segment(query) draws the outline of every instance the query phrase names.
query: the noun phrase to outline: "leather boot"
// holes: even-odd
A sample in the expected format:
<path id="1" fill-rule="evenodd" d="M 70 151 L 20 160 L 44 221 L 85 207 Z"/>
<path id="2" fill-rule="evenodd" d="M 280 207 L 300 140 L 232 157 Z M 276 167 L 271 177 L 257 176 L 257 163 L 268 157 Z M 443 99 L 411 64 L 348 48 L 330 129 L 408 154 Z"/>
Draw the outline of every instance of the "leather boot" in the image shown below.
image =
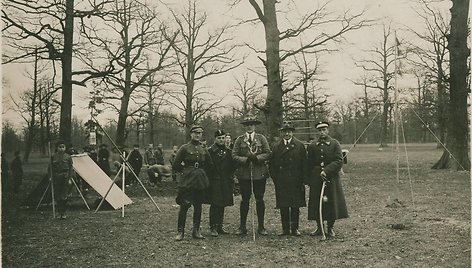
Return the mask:
<path id="1" fill-rule="evenodd" d="M 184 228 L 180 228 L 179 227 L 178 232 L 175 238 L 176 241 L 182 241 L 184 238 Z"/>
<path id="2" fill-rule="evenodd" d="M 187 211 L 188 211 L 188 206 L 180 206 L 178 217 L 178 233 L 175 238 L 176 241 L 180 241 L 183 240 L 184 236 L 184 232 L 185 228 Z"/>
<path id="3" fill-rule="evenodd" d="M 328 221 L 328 227 L 327 236 L 330 237 L 335 237 L 334 226 L 335 220 L 332 220 Z"/>
<path id="4" fill-rule="evenodd" d="M 200 227 L 198 226 L 194 226 L 193 228 L 192 237 L 196 239 L 205 239 L 205 238 L 200 232 Z"/>
<path id="5" fill-rule="evenodd" d="M 247 230 L 246 226 L 247 218 L 249 210 L 249 201 L 241 201 L 240 206 L 240 225 L 237 234 L 240 235 L 245 235 L 247 234 Z"/>
<path id="6" fill-rule="evenodd" d="M 289 217 L 289 213 L 288 208 L 284 208 L 286 207 L 280 209 L 281 218 L 282 228 L 282 233 L 279 235 L 282 236 L 288 235 L 290 234 Z"/>
<path id="7" fill-rule="evenodd" d="M 256 209 L 258 221 L 258 234 L 262 235 L 266 235 L 268 234 L 264 227 L 265 206 L 265 204 L 263 200 L 259 200 L 261 201 L 256 201 Z"/>
<path id="8" fill-rule="evenodd" d="M 224 229 L 222 224 L 219 224 L 217 228 L 217 233 L 221 235 L 225 235 L 230 233 Z"/>
<path id="9" fill-rule="evenodd" d="M 218 237 L 218 233 L 219 234 L 217 230 L 217 228 L 214 224 L 210 229 L 210 235 L 213 237 Z"/>

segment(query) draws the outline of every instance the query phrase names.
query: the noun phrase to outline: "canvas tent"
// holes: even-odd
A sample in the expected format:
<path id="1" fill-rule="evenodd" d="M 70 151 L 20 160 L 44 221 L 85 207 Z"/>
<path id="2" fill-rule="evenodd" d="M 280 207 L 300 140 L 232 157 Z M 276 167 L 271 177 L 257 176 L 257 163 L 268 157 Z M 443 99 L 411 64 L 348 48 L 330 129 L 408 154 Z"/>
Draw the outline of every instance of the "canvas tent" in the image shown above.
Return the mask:
<path id="1" fill-rule="evenodd" d="M 126 195 L 94 161 L 86 154 L 79 154 L 75 155 L 72 155 L 73 168 L 77 174 L 81 177 L 102 197 L 106 196 L 105 200 L 115 209 L 121 208 L 125 205 L 131 204 L 132 200 Z M 29 206 L 35 206 L 38 204 L 41 197 L 48 187 L 49 181 L 49 176 L 46 175 L 29 195 L 23 204 Z M 51 201 L 50 194 L 50 188 L 43 201 L 47 203 Z"/>

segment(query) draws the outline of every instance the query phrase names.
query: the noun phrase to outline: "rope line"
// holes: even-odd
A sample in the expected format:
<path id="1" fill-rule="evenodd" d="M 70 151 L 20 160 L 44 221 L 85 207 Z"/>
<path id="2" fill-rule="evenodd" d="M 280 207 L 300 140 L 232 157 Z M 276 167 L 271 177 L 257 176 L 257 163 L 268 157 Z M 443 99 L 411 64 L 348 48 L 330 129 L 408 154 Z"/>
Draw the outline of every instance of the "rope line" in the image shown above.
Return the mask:
<path id="1" fill-rule="evenodd" d="M 408 176 L 410 190 L 412 203 L 413 209 L 415 209 L 415 205 L 413 189 L 411 175 L 410 171 L 410 167 L 407 149 L 406 142 L 405 134 L 404 130 L 404 126 L 402 118 L 402 114 L 400 111 L 400 117 L 402 133 L 404 147 L 406 160 Z"/>

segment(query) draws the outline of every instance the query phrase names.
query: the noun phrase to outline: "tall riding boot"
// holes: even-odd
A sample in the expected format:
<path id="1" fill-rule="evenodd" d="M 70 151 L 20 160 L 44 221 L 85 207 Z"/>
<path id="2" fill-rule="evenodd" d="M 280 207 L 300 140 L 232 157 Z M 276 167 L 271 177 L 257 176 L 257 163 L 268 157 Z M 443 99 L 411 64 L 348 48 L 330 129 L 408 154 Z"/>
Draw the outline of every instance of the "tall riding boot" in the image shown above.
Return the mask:
<path id="1" fill-rule="evenodd" d="M 228 234 L 230 233 L 223 229 L 224 212 L 225 208 L 223 207 L 219 207 L 218 217 L 217 226 L 217 233 L 220 234 Z"/>
<path id="2" fill-rule="evenodd" d="M 249 200 L 245 201 L 246 200 L 242 200 L 240 204 L 240 224 L 239 229 L 237 234 L 239 235 L 243 235 L 247 234 L 247 230 L 246 226 L 247 218 L 249 210 Z"/>
<path id="3" fill-rule="evenodd" d="M 200 226 L 202 209 L 202 205 L 200 204 L 195 205 L 194 203 L 193 223 L 193 228 L 192 237 L 196 239 L 202 239 L 206 238 L 200 233 Z"/>
<path id="4" fill-rule="evenodd" d="M 327 221 L 328 228 L 327 235 L 327 236 L 331 237 L 335 237 L 334 226 L 335 220 L 331 220 Z"/>
<path id="5" fill-rule="evenodd" d="M 184 206 L 181 205 L 179 210 L 178 217 L 178 232 L 175 238 L 176 241 L 180 241 L 183 240 L 184 236 L 185 226 L 186 222 L 186 218 L 188 209 L 188 207 Z"/>
<path id="6" fill-rule="evenodd" d="M 291 207 L 290 210 L 290 218 L 291 222 L 290 223 L 291 231 L 292 235 L 298 236 L 302 235 L 301 234 L 298 229 L 299 229 L 299 208 L 297 207 Z"/>
<path id="7" fill-rule="evenodd" d="M 263 200 L 258 200 L 260 201 L 256 201 L 256 209 L 258 221 L 258 233 L 262 235 L 266 235 L 268 234 L 264 227 L 265 206 L 265 204 Z"/>
<path id="8" fill-rule="evenodd" d="M 282 225 L 283 232 L 279 235 L 289 235 L 290 233 L 289 216 L 289 209 L 286 207 L 282 207 L 284 208 L 280 208 L 281 221 Z"/>
<path id="9" fill-rule="evenodd" d="M 215 236 L 214 237 L 218 236 L 217 228 L 218 224 L 218 215 L 219 211 L 217 210 L 220 208 L 214 205 L 212 205 L 210 206 L 209 217 L 210 231 L 211 236 Z"/>

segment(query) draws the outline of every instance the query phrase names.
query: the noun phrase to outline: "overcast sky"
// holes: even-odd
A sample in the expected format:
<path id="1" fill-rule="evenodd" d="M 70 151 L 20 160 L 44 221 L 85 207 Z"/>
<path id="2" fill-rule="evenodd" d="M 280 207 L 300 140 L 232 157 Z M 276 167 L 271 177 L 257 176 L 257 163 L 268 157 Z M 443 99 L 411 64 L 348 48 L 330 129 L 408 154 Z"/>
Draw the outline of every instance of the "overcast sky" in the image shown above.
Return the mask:
<path id="1" fill-rule="evenodd" d="M 381 26 L 377 25 L 346 34 L 347 42 L 336 46 L 339 50 L 328 55 L 321 55 L 320 59 L 323 64 L 324 73 L 323 78 L 327 80 L 323 85 L 334 98 L 347 100 L 359 95 L 361 89 L 354 86 L 350 80 L 355 79 L 361 75 L 360 70 L 354 67 L 354 59 L 362 58 L 362 49 L 373 48 L 382 39 Z M 380 22 L 392 22 L 392 29 L 398 29 L 398 38 L 412 38 L 404 31 L 405 25 L 417 29 L 422 29 L 422 21 L 416 14 L 413 6 L 415 1 L 407 0 L 333 0 L 329 7 L 334 12 L 341 12 L 348 9 L 355 11 L 367 9 L 366 17 L 372 19 L 380 19 Z M 247 0 L 243 0 L 231 10 L 226 4 L 232 0 L 199 0 L 200 8 L 208 13 L 210 27 L 233 22 L 239 19 L 255 18 L 255 12 Z M 250 69 L 261 69 L 262 65 L 255 53 L 248 51 L 248 57 L 245 63 L 237 69 L 225 74 L 209 78 L 196 86 L 205 86 L 210 88 L 220 96 L 228 95 L 228 90 L 235 87 L 234 77 L 240 77 Z M 16 96 L 22 91 L 31 86 L 31 81 L 25 78 L 23 74 L 31 65 L 8 64 L 2 66 L 3 77 L 8 81 L 8 85 L 2 88 L 3 102 L 8 101 L 10 94 Z M 259 25 L 245 25 L 239 28 L 234 34 L 235 40 L 243 40 L 263 50 L 265 44 L 263 26 Z M 290 20 L 296 18 L 302 12 L 314 9 L 318 1 L 304 0 L 295 0 L 290 2 L 292 10 L 287 14 L 279 14 L 279 27 L 281 31 L 288 27 L 286 17 Z M 78 87 L 74 89 L 74 99 L 73 116 L 83 120 L 88 120 L 88 112 L 84 109 L 88 102 L 86 89 Z M 9 105 L 3 104 L 3 119 L 15 124 L 21 123 L 21 121 L 14 119 L 19 117 L 14 111 L 8 110 Z M 187 1 L 168 0 L 162 0 L 171 6 L 177 8 Z M 229 104 L 234 100 L 228 96 L 224 103 Z M 444 1 L 445 10 L 450 6 L 450 1 Z"/>

